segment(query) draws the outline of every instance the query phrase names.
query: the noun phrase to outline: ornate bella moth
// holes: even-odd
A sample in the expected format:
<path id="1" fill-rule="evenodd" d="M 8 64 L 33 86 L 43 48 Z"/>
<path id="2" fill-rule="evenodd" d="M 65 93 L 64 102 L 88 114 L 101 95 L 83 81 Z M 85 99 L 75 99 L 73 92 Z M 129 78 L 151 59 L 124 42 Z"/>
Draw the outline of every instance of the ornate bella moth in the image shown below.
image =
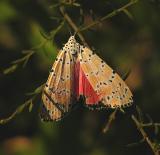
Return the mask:
<path id="1" fill-rule="evenodd" d="M 50 72 L 50 74 L 45 86 L 42 96 L 43 104 L 40 115 L 42 120 L 46 121 L 59 120 L 69 111 L 70 111 L 75 103 L 79 99 L 80 95 L 84 96 L 86 100 L 86 106 L 91 107 L 110 107 L 112 108 L 128 106 L 133 102 L 132 98 L 132 94 L 128 87 L 118 74 L 113 71 L 107 64 L 88 48 L 83 46 L 76 42 L 74 36 L 71 36 L 68 41 L 63 48 L 59 53 L 53 66 Z"/>

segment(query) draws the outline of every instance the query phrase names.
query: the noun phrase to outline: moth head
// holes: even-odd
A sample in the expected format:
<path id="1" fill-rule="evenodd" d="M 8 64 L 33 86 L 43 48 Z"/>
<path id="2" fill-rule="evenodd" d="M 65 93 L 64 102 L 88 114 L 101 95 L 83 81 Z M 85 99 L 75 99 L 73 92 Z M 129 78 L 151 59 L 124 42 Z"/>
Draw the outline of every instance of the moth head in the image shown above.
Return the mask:
<path id="1" fill-rule="evenodd" d="M 75 37 L 73 36 L 71 36 L 68 41 L 63 48 L 64 51 L 69 52 L 73 55 L 76 55 L 79 51 L 80 46 L 78 42 L 77 44 Z"/>

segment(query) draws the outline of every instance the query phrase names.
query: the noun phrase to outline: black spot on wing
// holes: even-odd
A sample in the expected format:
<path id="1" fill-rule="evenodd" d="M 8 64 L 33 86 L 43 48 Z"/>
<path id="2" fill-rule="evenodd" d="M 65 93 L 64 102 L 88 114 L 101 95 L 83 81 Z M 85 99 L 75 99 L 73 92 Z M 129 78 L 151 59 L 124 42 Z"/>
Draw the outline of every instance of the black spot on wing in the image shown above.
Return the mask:
<path id="1" fill-rule="evenodd" d="M 47 87 L 48 87 L 48 84 L 44 85 Z"/>
<path id="2" fill-rule="evenodd" d="M 44 92 L 44 93 L 48 99 L 49 99 L 52 104 L 56 106 L 57 109 L 61 111 L 61 112 L 63 115 L 65 111 L 65 107 L 61 104 L 57 103 L 55 103 L 48 93 L 45 91 Z"/>
<path id="3" fill-rule="evenodd" d="M 86 108 L 87 107 L 89 110 L 100 110 L 108 108 L 107 106 L 100 102 L 92 104 L 84 104 Z"/>
<path id="4" fill-rule="evenodd" d="M 51 73 L 55 71 L 53 70 L 52 68 L 50 71 Z"/>
<path id="5" fill-rule="evenodd" d="M 43 103 L 42 106 L 41 106 L 39 114 L 42 121 L 53 121 L 50 116 L 49 113 Z"/>

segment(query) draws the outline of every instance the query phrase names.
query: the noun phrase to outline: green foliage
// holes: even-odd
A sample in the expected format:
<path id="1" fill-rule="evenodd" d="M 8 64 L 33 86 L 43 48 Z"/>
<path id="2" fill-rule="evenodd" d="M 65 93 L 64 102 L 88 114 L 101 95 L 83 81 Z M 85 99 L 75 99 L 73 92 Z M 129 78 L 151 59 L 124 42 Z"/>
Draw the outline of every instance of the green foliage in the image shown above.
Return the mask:
<path id="1" fill-rule="evenodd" d="M 1 10 L 0 17 L 0 21 L 2 22 L 6 22 L 12 19 L 13 17 L 14 19 L 17 15 L 17 12 L 14 8 L 10 3 L 5 1 L 6 0 L 1 0 L 0 3 L 0 12 Z"/>
<path id="2" fill-rule="evenodd" d="M 12 65 L 4 70 L 3 73 L 3 74 L 7 74 L 12 73 L 17 69 L 18 65 L 16 64 L 14 65 Z"/>
<path id="3" fill-rule="evenodd" d="M 133 17 L 131 13 L 126 9 L 123 10 L 126 15 L 132 20 L 133 20 Z"/>

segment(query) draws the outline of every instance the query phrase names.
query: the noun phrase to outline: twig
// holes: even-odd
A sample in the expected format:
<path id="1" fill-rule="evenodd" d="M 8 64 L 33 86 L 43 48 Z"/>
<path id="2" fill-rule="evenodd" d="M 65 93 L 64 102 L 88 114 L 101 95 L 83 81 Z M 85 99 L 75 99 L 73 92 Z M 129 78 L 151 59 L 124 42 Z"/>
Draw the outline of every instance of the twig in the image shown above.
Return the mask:
<path id="1" fill-rule="evenodd" d="M 23 55 L 24 54 L 26 55 L 18 59 L 11 62 L 11 66 L 3 70 L 3 74 L 8 74 L 14 72 L 18 67 L 19 66 L 22 64 L 23 68 L 25 66 L 30 58 L 35 52 L 31 50 L 26 50 L 28 51 L 22 51 Z"/>
<path id="2" fill-rule="evenodd" d="M 159 126 L 160 128 L 160 123 L 155 123 L 151 122 L 153 123 L 142 123 L 141 125 L 144 127 L 150 127 Z"/>
<path id="3" fill-rule="evenodd" d="M 126 147 L 131 147 L 136 146 L 140 144 L 145 142 L 145 139 L 143 138 L 138 142 L 131 143 L 126 145 Z"/>
<path id="4" fill-rule="evenodd" d="M 104 21 L 105 20 L 110 18 L 116 15 L 121 12 L 123 12 L 129 7 L 138 2 L 138 0 L 131 0 L 129 3 L 120 8 L 115 10 L 103 17 L 98 20 L 97 20 L 86 26 L 78 30 L 78 32 L 81 32 L 86 30 Z"/>
<path id="5" fill-rule="evenodd" d="M 31 105 L 32 107 L 33 102 L 41 92 L 44 85 L 43 83 L 41 86 L 37 87 L 34 91 L 34 92 L 27 94 L 30 95 L 35 95 L 33 96 L 29 99 L 23 104 L 18 107 L 10 116 L 4 119 L 1 119 L 0 121 L 0 125 L 6 124 L 7 123 L 13 119 L 13 117 L 14 119 L 16 115 L 20 113 L 27 107 L 29 107 L 29 110 L 30 112 L 31 110 L 29 106 Z"/>
<path id="6" fill-rule="evenodd" d="M 133 121 L 134 121 L 136 126 L 137 126 L 137 128 L 142 135 L 146 142 L 147 142 L 151 149 L 154 154 L 155 155 L 159 155 L 159 149 L 158 151 L 155 147 L 155 144 L 150 140 L 147 134 L 143 128 L 143 126 L 141 124 L 133 114 L 131 117 Z"/>
<path id="7" fill-rule="evenodd" d="M 12 119 L 16 117 L 16 115 L 20 113 L 27 107 L 31 104 L 32 104 L 32 102 L 35 98 L 37 96 L 35 96 L 25 102 L 24 104 L 19 106 L 8 118 L 2 119 L 0 121 L 0 125 L 6 124 L 7 123 L 12 120 Z"/>
<path id="8" fill-rule="evenodd" d="M 18 59 L 11 62 L 11 66 L 3 70 L 3 74 L 8 74 L 13 72 L 22 64 L 23 67 L 25 67 L 32 55 L 33 55 L 37 52 L 35 51 L 39 49 L 44 46 L 45 46 L 46 43 L 50 40 L 54 39 L 54 37 L 60 30 L 64 25 L 65 21 L 63 20 L 57 28 L 51 31 L 49 37 L 48 36 L 44 36 L 42 33 L 42 36 L 46 39 L 44 40 L 38 45 L 34 47 L 33 47 L 29 50 L 24 50 L 23 49 L 22 54 L 24 54 L 24 56 Z"/>
<path id="9" fill-rule="evenodd" d="M 129 7 L 134 4 L 138 2 L 138 0 L 131 0 L 129 3 L 118 9 L 113 11 L 113 12 L 110 13 L 96 21 L 95 21 L 88 25 L 80 29 L 76 26 L 76 25 L 72 20 L 69 15 L 65 12 L 64 7 L 65 6 L 60 6 L 60 10 L 62 14 L 66 20 L 73 29 L 77 34 L 83 43 L 87 46 L 88 46 L 88 45 L 85 40 L 82 34 L 81 33 L 81 32 L 86 30 L 100 23 L 101 22 L 114 16 L 121 12 L 123 12 Z"/>
<path id="10" fill-rule="evenodd" d="M 108 131 L 110 128 L 112 124 L 115 119 L 115 118 L 117 111 L 118 110 L 115 110 L 110 114 L 109 119 L 107 122 L 107 123 L 103 129 L 102 132 L 104 133 L 108 132 Z"/>
<path id="11" fill-rule="evenodd" d="M 109 130 L 112 124 L 115 119 L 116 114 L 118 110 L 117 108 L 116 110 L 113 110 L 115 111 L 111 113 L 109 117 L 109 121 L 108 119 L 107 123 L 103 129 L 102 132 L 105 133 Z M 122 77 L 123 80 L 125 81 L 128 77 L 131 72 L 131 69 L 129 69 Z"/>
<path id="12" fill-rule="evenodd" d="M 85 40 L 83 36 L 79 31 L 78 27 L 76 25 L 65 11 L 64 6 L 60 6 L 60 10 L 65 19 L 77 34 L 81 40 L 84 44 L 84 45 L 88 46 L 88 45 Z"/>

